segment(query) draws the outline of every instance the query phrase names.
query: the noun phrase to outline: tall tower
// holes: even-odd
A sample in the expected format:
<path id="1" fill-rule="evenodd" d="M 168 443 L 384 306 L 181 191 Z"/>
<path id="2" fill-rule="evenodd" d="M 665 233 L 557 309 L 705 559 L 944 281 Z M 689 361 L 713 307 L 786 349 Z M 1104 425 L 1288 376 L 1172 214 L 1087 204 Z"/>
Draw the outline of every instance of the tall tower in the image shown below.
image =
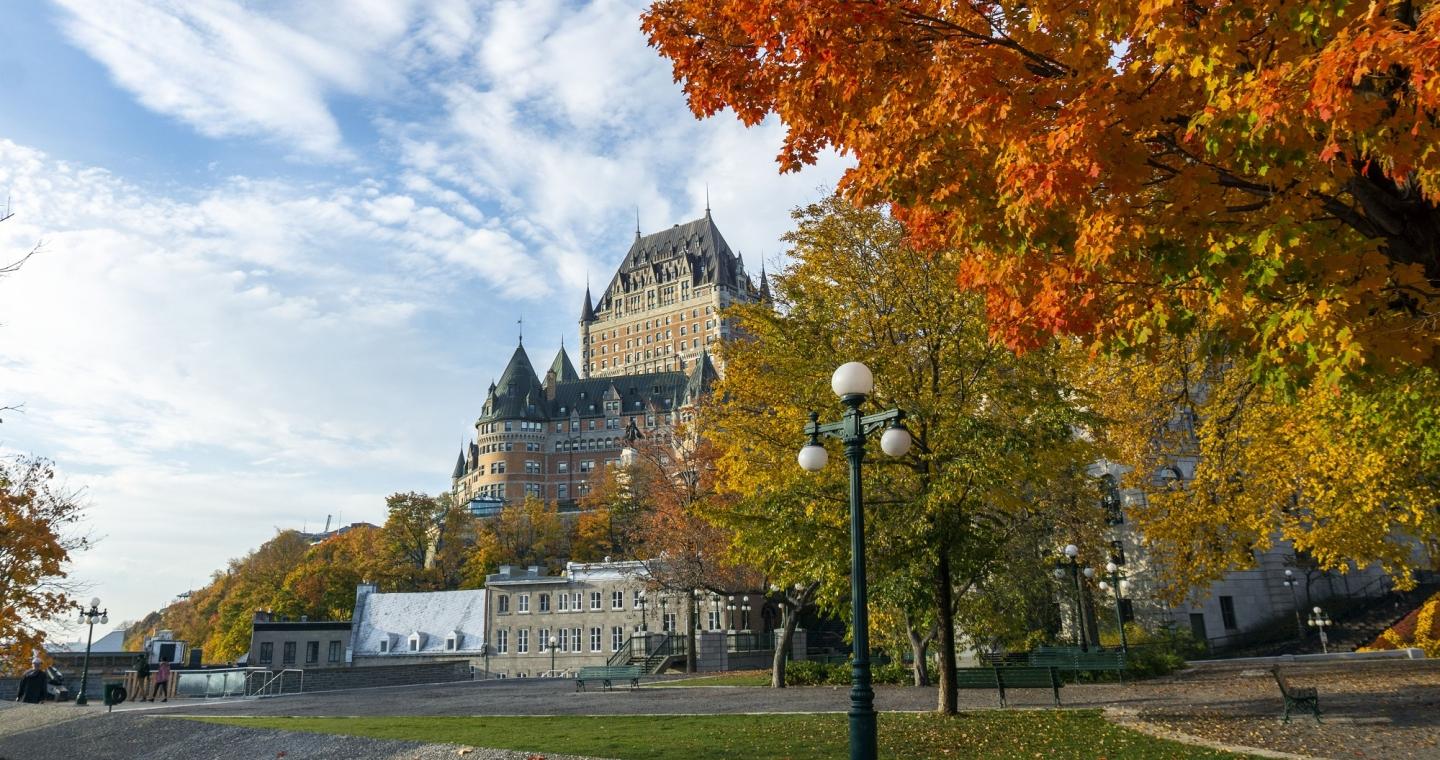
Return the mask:
<path id="1" fill-rule="evenodd" d="M 591 373 L 589 369 L 593 362 L 591 358 L 592 352 L 592 340 L 589 329 L 596 319 L 589 287 L 587 283 L 582 313 L 579 322 L 579 329 L 581 341 L 580 356 L 581 360 L 580 371 L 580 377 L 589 378 Z"/>

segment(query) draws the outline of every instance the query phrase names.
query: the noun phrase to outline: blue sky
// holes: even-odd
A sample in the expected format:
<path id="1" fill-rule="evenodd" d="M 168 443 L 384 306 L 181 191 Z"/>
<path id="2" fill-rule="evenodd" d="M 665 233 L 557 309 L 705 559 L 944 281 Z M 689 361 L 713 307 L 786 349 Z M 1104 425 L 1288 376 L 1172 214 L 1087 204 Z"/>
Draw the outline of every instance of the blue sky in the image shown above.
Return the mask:
<path id="1" fill-rule="evenodd" d="M 0 285 L 0 404 L 24 403 L 0 425 L 0 452 L 47 455 L 88 498 L 96 548 L 78 558 L 74 569 L 119 619 L 138 618 L 285 527 L 320 526 L 328 515 L 379 522 L 385 494 L 400 490 L 440 491 L 487 386 L 513 348 L 520 316 L 533 360 L 548 365 L 563 335 L 572 348 L 586 278 L 603 283 L 626 251 L 637 211 L 646 232 L 697 217 L 709 192 L 716 222 L 753 271 L 780 258 L 791 207 L 820 198 L 845 166 L 835 155 L 799 175 L 779 176 L 773 160 L 783 134 L 773 122 L 747 130 L 728 115 L 698 123 L 686 109 L 678 85 L 638 31 L 639 2 L 392 0 L 296 3 L 225 0 L 58 0 L 11 6 L 0 30 L 0 193 L 9 193 L 15 217 L 0 226 L 0 258 L 9 261 L 43 241 L 42 253 Z"/>

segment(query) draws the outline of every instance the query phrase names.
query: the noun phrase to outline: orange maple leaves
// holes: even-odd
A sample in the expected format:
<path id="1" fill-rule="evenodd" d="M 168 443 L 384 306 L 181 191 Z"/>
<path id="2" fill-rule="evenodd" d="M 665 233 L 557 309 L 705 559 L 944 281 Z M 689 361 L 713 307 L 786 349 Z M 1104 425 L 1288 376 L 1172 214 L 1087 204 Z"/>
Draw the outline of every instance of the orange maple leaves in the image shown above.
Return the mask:
<path id="1" fill-rule="evenodd" d="M 1264 366 L 1340 372 L 1373 360 L 1440 360 L 1433 315 L 1440 314 L 1440 239 L 1415 239 L 1411 232 L 1439 225 L 1440 152 L 1433 147 L 1440 118 L 1440 12 L 1434 2 L 1362 6 L 1351 3 L 1235 3 L 1151 0 L 1135 5 L 1114 0 L 998 2 L 933 0 L 821 3 L 799 0 L 658 0 L 642 18 L 651 41 L 671 62 L 697 116 L 730 108 L 749 125 L 775 113 L 789 130 L 778 159 L 782 170 L 795 169 L 831 147 L 856 158 L 840 189 L 856 202 L 891 202 L 918 246 L 964 257 L 961 284 L 985 290 L 994 333 L 1018 349 L 1036 345 L 1058 332 L 1132 344 L 1223 305 L 1221 325 Z M 1386 261 L 1379 282 L 1329 271 L 1330 257 L 1369 251 Z M 1268 324 L 1325 321 L 1301 346 L 1272 340 Z M 1317 314 L 1311 306 L 1325 297 L 1356 306 Z M 1360 340 L 1362 351 L 1348 351 L 1329 338 L 1344 332 Z"/>

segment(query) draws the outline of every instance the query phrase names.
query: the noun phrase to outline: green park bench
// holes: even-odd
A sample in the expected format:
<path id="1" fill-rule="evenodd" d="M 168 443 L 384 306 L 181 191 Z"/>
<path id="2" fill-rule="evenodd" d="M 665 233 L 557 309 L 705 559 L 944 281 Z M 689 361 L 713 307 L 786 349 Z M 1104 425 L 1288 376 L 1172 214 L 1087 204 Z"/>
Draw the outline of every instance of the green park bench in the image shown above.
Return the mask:
<path id="1" fill-rule="evenodd" d="M 1052 691 L 1055 707 L 1061 706 L 1059 690 L 1062 686 L 1057 669 L 1052 667 L 1007 666 L 989 666 L 991 667 L 960 668 L 956 669 L 956 686 L 960 689 L 997 689 L 1000 705 L 1007 706 L 1006 690 L 1020 688 L 1046 688 Z"/>
<path id="2" fill-rule="evenodd" d="M 1318 693 L 1314 687 L 1293 687 L 1283 675 L 1278 664 L 1270 668 L 1284 699 L 1284 705 L 1283 722 L 1289 723 L 1292 708 L 1311 711 L 1316 723 L 1320 723 L 1320 711 L 1318 705 Z"/>
<path id="3" fill-rule="evenodd" d="M 639 688 L 639 680 L 643 673 L 642 668 L 638 666 L 591 666 L 580 668 L 576 677 L 577 691 L 584 691 L 588 682 L 601 682 L 604 689 L 608 691 L 612 688 L 612 683 L 618 681 L 628 681 L 632 689 Z"/>
<path id="4" fill-rule="evenodd" d="M 1076 647 L 1054 647 L 1042 646 L 1035 649 L 1029 655 L 1028 664 L 1033 667 L 1049 667 L 1077 672 L 1084 671 L 1114 671 L 1118 673 L 1123 684 L 1123 676 L 1126 665 L 1126 654 L 1118 650 L 1098 650 L 1086 651 Z"/>

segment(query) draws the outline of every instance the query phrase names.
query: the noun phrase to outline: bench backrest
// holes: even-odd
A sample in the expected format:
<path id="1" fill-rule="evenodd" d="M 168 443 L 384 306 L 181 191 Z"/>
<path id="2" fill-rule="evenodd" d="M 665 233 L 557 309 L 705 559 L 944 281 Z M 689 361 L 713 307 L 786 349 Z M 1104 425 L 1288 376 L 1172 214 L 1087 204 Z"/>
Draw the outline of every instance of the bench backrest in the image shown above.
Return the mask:
<path id="1" fill-rule="evenodd" d="M 980 668 L 956 668 L 956 683 L 958 688 L 994 688 L 998 686 L 997 675 L 994 667 L 984 667 Z"/>
<path id="2" fill-rule="evenodd" d="M 1123 669 L 1125 665 L 1125 656 L 1123 652 L 1094 652 L 1081 654 L 1075 659 L 1078 669 Z"/>
<path id="3" fill-rule="evenodd" d="M 1283 676 L 1279 664 L 1269 668 L 1276 681 L 1283 695 L 1290 696 L 1291 692 L 1287 679 Z"/>
<path id="4" fill-rule="evenodd" d="M 1056 669 L 1048 668 L 1028 667 L 1024 668 L 997 668 L 997 675 L 1004 686 L 1012 688 L 1044 688 L 1056 687 L 1060 685 Z"/>

